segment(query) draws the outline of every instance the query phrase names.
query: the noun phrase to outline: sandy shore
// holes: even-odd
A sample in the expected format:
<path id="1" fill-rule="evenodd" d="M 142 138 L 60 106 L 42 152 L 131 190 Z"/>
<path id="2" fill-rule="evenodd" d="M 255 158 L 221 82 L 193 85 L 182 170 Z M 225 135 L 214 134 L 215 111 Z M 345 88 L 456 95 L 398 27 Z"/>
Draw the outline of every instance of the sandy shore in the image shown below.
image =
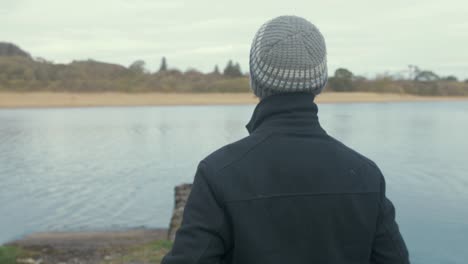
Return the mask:
<path id="1" fill-rule="evenodd" d="M 17 108 L 40 107 L 85 107 L 108 106 L 136 106 L 159 105 L 219 105 L 242 104 L 254 104 L 259 101 L 250 93 L 209 93 L 205 94 L 183 93 L 117 93 L 113 92 L 107 93 L 58 93 L 46 92 L 22 93 L 0 92 L 0 108 Z M 416 101 L 453 101 L 468 100 L 468 97 L 440 97 L 442 96 L 427 97 L 410 95 L 390 94 L 364 93 L 360 92 L 353 93 L 345 92 L 341 93 L 331 92 L 320 94 L 316 101 L 319 103 L 348 103 L 371 102 L 393 102 Z"/>

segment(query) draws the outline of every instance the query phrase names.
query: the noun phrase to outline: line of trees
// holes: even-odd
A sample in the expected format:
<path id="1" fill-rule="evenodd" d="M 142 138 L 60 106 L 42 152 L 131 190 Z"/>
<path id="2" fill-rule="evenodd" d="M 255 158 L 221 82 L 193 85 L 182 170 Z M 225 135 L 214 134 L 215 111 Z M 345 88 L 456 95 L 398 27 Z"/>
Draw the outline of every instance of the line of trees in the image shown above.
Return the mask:
<path id="1" fill-rule="evenodd" d="M 229 60 L 222 70 L 216 65 L 211 73 L 203 73 L 195 69 L 189 69 L 185 72 L 169 67 L 167 59 L 163 57 L 158 71 L 152 72 L 147 69 L 145 61 L 137 60 L 126 67 L 121 65 L 99 62 L 94 60 L 74 61 L 68 64 L 56 64 L 41 58 L 34 58 L 14 44 L 0 42 L 0 91 L 64 91 L 87 92 L 113 91 L 132 92 L 246 92 L 250 91 L 248 75 L 243 73 L 239 63 Z M 394 93 L 402 93 L 422 95 L 468 95 L 468 81 L 461 82 L 454 76 L 439 76 L 430 70 L 421 70 L 418 66 L 410 65 L 405 75 L 396 75 L 384 74 L 372 79 L 367 79 L 361 76 L 354 75 L 350 70 L 343 68 L 337 69 L 329 79 L 328 86 L 324 91 L 356 91 Z"/>
<path id="2" fill-rule="evenodd" d="M 184 72 L 169 67 L 167 59 L 163 57 L 158 71 L 152 72 L 147 69 L 145 61 L 137 60 L 126 67 L 120 65 L 101 62 L 90 59 L 83 61 L 74 61 L 68 64 L 56 64 L 41 58 L 33 58 L 14 44 L 6 43 L 0 43 L 0 91 L 63 91 L 86 92 L 116 91 L 131 92 L 148 92 L 152 91 L 161 92 L 248 92 L 250 88 L 248 80 L 241 70 L 239 63 L 228 61 L 222 73 L 217 65 L 212 73 L 205 74 L 194 69 L 189 69 Z"/>
<path id="3" fill-rule="evenodd" d="M 247 76 L 247 74 L 243 74 L 239 62 L 234 63 L 232 60 L 229 60 L 222 73 L 220 71 L 218 65 L 215 65 L 213 72 L 210 74 L 219 75 L 223 75 L 227 77 L 234 77 L 232 78 L 238 77 Z M 146 62 L 142 60 L 137 60 L 129 65 L 128 69 L 135 73 L 140 74 L 148 74 L 151 72 L 146 69 Z M 160 73 L 169 71 L 166 57 L 162 57 L 160 67 L 158 72 Z M 198 70 L 192 69 L 187 70 L 187 72 L 193 72 Z M 174 69 L 170 71 L 178 71 Z"/>
<path id="4" fill-rule="evenodd" d="M 349 70 L 344 68 L 340 68 L 336 70 L 333 76 L 329 78 L 327 90 L 342 92 L 352 92 L 356 91 L 388 93 L 395 93 L 425 95 L 462 96 L 468 95 L 468 79 L 461 83 L 454 75 L 444 76 L 440 76 L 429 70 L 422 70 L 418 67 L 414 65 L 409 65 L 409 69 L 406 76 L 401 74 L 383 74 L 378 76 L 374 79 L 370 80 L 362 76 L 356 76 Z"/>

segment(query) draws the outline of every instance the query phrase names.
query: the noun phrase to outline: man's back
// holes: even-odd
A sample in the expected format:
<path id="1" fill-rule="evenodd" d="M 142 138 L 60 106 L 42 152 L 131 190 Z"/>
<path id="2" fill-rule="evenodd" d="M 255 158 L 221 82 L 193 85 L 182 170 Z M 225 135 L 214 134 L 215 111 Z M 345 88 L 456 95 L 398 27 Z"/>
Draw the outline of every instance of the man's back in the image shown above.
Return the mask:
<path id="1" fill-rule="evenodd" d="M 385 183 L 382 174 L 374 163 L 330 137 L 320 126 L 314 99 L 326 86 L 328 77 L 325 40 L 317 27 L 305 19 L 294 16 L 281 16 L 264 23 L 257 32 L 252 43 L 249 60 L 250 70 L 250 84 L 254 93 L 260 100 L 247 127 L 250 135 L 246 138 L 222 148 L 201 161 L 194 179 L 192 192 L 187 202 L 181 227 L 177 233 L 173 249 L 163 260 L 163 264 L 216 263 L 262 264 L 283 263 L 340 263 L 387 263 L 401 264 L 408 263 L 408 253 L 395 221 L 394 207 L 385 196 Z"/>
<path id="2" fill-rule="evenodd" d="M 292 94 L 271 96 L 259 104 L 249 125 L 250 136 L 216 151 L 201 162 L 195 180 L 193 190 L 188 202 L 183 224 L 177 235 L 173 251 L 168 255 L 163 263 L 216 263 L 220 260 L 230 263 L 408 263 L 408 254 L 394 219 L 393 205 L 385 197 L 385 185 L 383 176 L 373 162 L 327 135 L 318 122 L 316 105 L 312 102 L 314 95 L 297 93 Z"/>

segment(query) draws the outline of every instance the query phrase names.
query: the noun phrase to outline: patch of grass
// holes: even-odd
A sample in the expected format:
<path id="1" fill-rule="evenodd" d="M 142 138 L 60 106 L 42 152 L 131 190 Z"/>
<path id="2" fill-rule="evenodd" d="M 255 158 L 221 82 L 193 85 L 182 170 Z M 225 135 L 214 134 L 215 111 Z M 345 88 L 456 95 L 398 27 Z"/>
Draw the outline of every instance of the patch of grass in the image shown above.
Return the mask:
<path id="1" fill-rule="evenodd" d="M 26 249 L 20 246 L 14 245 L 3 245 L 5 246 L 0 246 L 0 264 L 15 264 L 20 259 L 26 259 L 31 258 L 35 259 L 39 257 L 41 253 L 33 249 Z"/>
<path id="2" fill-rule="evenodd" d="M 136 262 L 141 263 L 150 263 L 159 264 L 164 256 L 169 252 L 172 247 L 172 242 L 165 240 L 159 240 L 153 242 L 131 248 L 121 255 L 115 256 L 110 256 L 111 258 L 104 261 L 103 264 L 109 264 L 111 263 L 116 264 L 120 264 Z"/>
<path id="3" fill-rule="evenodd" d="M 15 264 L 16 262 L 17 257 L 19 256 L 21 251 L 19 248 L 12 246 L 0 246 L 0 264 Z"/>

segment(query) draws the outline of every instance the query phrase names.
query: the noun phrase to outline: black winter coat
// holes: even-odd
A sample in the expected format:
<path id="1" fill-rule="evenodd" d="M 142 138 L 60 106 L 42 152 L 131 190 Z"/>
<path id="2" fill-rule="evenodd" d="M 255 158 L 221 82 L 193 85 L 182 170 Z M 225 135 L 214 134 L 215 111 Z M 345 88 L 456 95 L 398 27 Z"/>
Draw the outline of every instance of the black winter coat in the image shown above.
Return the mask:
<path id="1" fill-rule="evenodd" d="M 319 125 L 313 94 L 291 93 L 269 96 L 258 104 L 248 125 L 249 136 L 216 151 L 200 162 L 194 180 L 193 188 L 185 208 L 182 226 L 177 232 L 173 248 L 163 259 L 162 264 L 209 264 L 214 263 L 261 264 L 335 263 L 340 264 L 388 263 L 401 264 L 409 263 L 407 249 L 397 226 L 394 207 L 386 197 L 384 177 L 375 163 L 329 136 Z"/>

